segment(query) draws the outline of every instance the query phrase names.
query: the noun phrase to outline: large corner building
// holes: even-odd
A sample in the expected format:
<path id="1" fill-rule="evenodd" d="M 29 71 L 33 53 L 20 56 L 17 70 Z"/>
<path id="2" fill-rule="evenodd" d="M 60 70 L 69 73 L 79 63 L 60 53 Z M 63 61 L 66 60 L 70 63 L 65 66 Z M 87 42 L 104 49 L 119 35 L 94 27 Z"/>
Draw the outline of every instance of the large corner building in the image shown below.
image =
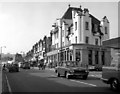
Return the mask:
<path id="1" fill-rule="evenodd" d="M 81 63 L 81 64 L 96 65 L 108 65 L 110 61 L 110 49 L 106 47 L 102 46 L 102 42 L 108 40 L 109 38 L 109 22 L 106 16 L 104 16 L 101 20 L 101 21 L 99 20 L 91 14 L 90 14 L 88 9 L 86 8 L 82 9 L 81 6 L 78 8 L 69 6 L 67 10 L 61 18 L 56 19 L 56 21 L 52 26 L 51 34 L 52 40 L 52 47 L 51 45 L 52 50 L 46 54 L 48 63 L 52 63 L 54 66 L 57 62 L 76 61 L 77 61 Z"/>

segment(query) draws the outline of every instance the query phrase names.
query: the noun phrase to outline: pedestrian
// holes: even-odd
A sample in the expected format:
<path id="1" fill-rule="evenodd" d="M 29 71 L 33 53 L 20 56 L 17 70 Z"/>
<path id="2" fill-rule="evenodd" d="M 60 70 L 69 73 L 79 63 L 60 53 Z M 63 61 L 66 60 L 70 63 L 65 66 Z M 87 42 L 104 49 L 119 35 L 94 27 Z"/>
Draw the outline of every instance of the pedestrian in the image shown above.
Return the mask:
<path id="1" fill-rule="evenodd" d="M 40 70 L 41 64 L 39 62 L 38 65 L 39 70 Z"/>
<path id="2" fill-rule="evenodd" d="M 6 65 L 4 63 L 3 68 L 4 71 L 6 66 Z"/>

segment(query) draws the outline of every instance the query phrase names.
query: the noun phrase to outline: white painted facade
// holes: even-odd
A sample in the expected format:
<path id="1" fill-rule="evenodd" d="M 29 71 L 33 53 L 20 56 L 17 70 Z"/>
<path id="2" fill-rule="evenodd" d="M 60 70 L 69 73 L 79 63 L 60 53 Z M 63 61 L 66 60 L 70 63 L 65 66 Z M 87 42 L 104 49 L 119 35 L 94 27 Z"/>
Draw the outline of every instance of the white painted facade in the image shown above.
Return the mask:
<path id="1" fill-rule="evenodd" d="M 108 64 L 110 56 L 109 54 L 110 52 L 108 48 L 105 48 L 100 45 L 102 45 L 102 41 L 108 40 L 109 38 L 109 24 L 108 20 L 106 16 L 101 21 L 94 17 L 93 15 L 89 14 L 89 10 L 87 9 L 82 10 L 81 8 L 77 8 L 69 7 L 67 11 L 65 13 L 62 18 L 56 20 L 55 24 L 53 26 L 51 31 L 52 33 L 52 46 L 54 49 L 50 52 L 48 54 L 48 61 L 54 62 L 52 63 L 55 64 L 54 61 L 59 62 L 74 61 L 78 61 L 82 64 L 83 63 L 85 63 L 89 65 L 101 65 Z M 106 33 L 105 28 L 107 28 L 107 32 Z M 107 55 L 108 59 L 105 59 Z"/>
<path id="2" fill-rule="evenodd" d="M 94 35 L 93 36 L 92 29 L 92 18 L 91 18 L 88 10 L 87 12 L 85 8 L 82 12 L 74 9 L 72 9 L 72 19 L 57 19 L 56 23 L 56 27 L 58 27 L 58 32 L 57 30 L 58 36 L 58 38 L 55 38 L 55 27 L 52 28 L 53 33 L 54 32 L 52 36 L 52 45 L 57 45 L 57 44 L 59 45 L 54 47 L 59 48 L 60 48 L 62 44 L 62 47 L 65 46 L 69 45 L 69 43 L 72 44 L 76 44 L 74 43 L 81 44 L 79 43 L 86 44 L 86 37 L 90 38 L 88 39 L 88 43 L 87 44 L 97 45 L 95 44 L 96 38 L 98 41 L 98 45 L 101 45 L 102 41 L 104 41 L 108 39 L 109 39 L 109 23 L 107 18 L 105 16 L 102 20 L 99 25 L 101 26 L 100 29 L 103 34 L 105 34 L 101 37 L 101 41 L 99 37 L 100 35 L 101 34 L 97 33 Z M 72 24 L 73 24 L 72 28 L 72 32 L 69 36 L 69 42 L 68 39 L 66 37 L 68 33 L 68 27 Z M 85 25 L 86 22 L 88 22 L 88 30 L 85 29 L 86 26 Z M 107 35 L 105 32 L 105 27 L 107 27 Z M 77 30 L 76 27 L 76 22 L 77 24 Z M 82 14 L 82 16 L 79 15 Z"/>

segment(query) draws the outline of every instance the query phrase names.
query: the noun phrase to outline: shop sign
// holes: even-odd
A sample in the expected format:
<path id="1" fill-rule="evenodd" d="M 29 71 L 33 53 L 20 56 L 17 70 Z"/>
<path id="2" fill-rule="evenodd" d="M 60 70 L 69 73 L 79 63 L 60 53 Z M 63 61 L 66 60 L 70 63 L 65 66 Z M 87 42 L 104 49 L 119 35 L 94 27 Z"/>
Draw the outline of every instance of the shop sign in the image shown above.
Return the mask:
<path id="1" fill-rule="evenodd" d="M 94 50 L 100 50 L 100 48 L 99 48 L 87 47 L 87 49 Z"/>

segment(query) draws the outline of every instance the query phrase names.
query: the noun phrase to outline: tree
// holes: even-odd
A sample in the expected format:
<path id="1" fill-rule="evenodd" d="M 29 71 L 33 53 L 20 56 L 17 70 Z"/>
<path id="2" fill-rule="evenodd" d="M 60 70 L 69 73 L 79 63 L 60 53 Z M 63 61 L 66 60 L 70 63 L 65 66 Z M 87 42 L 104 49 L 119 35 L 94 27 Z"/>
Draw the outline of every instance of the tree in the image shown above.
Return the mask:
<path id="1" fill-rule="evenodd" d="M 15 58 L 15 62 L 22 62 L 23 60 L 23 58 L 21 54 L 16 53 Z"/>

